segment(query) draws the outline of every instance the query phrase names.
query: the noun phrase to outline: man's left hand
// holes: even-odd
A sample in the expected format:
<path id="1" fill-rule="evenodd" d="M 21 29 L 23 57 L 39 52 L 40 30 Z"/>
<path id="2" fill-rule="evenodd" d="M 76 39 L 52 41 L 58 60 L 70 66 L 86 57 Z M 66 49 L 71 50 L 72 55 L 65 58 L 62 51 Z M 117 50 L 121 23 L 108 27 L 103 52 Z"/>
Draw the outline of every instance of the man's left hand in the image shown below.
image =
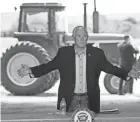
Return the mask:
<path id="1" fill-rule="evenodd" d="M 128 76 L 133 78 L 137 80 L 139 77 L 140 79 L 140 72 L 135 69 L 132 69 L 128 74 Z"/>

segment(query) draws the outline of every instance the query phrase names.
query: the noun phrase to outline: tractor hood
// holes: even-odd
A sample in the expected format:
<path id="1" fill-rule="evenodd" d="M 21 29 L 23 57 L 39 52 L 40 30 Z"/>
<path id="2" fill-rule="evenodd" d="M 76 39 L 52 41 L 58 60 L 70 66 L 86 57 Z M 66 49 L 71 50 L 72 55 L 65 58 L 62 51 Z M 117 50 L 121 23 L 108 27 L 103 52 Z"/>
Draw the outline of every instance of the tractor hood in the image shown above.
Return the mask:
<path id="1" fill-rule="evenodd" d="M 99 42 L 107 42 L 114 43 L 119 42 L 125 39 L 124 38 L 125 35 L 123 34 L 107 33 L 89 33 L 88 42 L 89 43 L 94 43 L 98 41 Z M 72 33 L 68 33 L 67 35 L 66 33 L 66 43 L 74 43 L 72 36 Z"/>

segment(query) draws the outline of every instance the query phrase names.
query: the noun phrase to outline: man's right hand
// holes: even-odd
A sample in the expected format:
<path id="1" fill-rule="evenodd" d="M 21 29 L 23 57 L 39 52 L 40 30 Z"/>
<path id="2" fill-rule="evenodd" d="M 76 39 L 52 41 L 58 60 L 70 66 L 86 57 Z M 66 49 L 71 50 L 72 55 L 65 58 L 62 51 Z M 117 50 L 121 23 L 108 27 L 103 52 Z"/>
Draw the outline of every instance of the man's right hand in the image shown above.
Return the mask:
<path id="1" fill-rule="evenodd" d="M 27 65 L 21 64 L 21 68 L 18 70 L 17 71 L 18 75 L 21 77 L 23 77 L 29 74 L 30 72 L 31 74 L 31 70 Z"/>

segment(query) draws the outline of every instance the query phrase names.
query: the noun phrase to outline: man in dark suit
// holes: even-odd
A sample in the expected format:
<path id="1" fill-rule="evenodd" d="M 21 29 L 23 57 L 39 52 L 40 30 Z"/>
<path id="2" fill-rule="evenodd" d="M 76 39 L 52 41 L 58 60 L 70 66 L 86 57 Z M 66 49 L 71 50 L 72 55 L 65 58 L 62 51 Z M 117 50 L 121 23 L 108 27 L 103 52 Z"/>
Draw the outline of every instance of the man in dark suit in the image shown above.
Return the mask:
<path id="1" fill-rule="evenodd" d="M 101 71 L 106 71 L 104 72 L 110 73 L 119 77 L 125 80 L 128 76 L 138 78 L 139 74 L 135 71 L 133 71 L 133 70 L 128 73 L 125 69 L 114 66 L 110 63 L 108 62 L 102 49 L 97 48 L 87 44 L 88 37 L 88 33 L 86 29 L 81 26 L 77 26 L 73 31 L 73 38 L 75 42 L 74 46 L 71 46 L 63 47 L 59 49 L 57 54 L 53 60 L 47 63 L 39 65 L 40 66 L 31 67 L 25 66 L 25 67 L 18 70 L 19 75 L 22 77 L 28 74 L 32 75 L 35 77 L 39 77 L 48 73 L 53 70 L 58 69 L 60 73 L 60 83 L 58 91 L 58 94 L 57 109 L 60 109 L 60 103 L 63 97 L 64 99 L 65 97 L 66 105 L 66 110 L 69 111 L 73 111 L 79 107 L 88 108 L 92 111 L 99 113 L 100 111 L 100 90 L 98 80 L 99 82 L 99 78 Z"/>
<path id="2" fill-rule="evenodd" d="M 138 53 L 139 53 L 139 51 L 133 47 L 133 46 L 130 41 L 130 38 L 127 34 L 124 38 L 124 42 L 118 44 L 118 46 L 120 54 L 120 66 L 125 69 L 129 71 L 130 71 L 136 62 L 136 57 L 134 55 Z M 131 95 L 133 91 L 133 78 L 131 78 L 130 78 L 128 83 L 127 81 L 128 87 L 128 91 Z M 120 78 L 119 89 L 118 94 L 121 95 L 123 95 L 123 86 L 122 88 L 123 82 L 125 80 L 121 79 Z"/>

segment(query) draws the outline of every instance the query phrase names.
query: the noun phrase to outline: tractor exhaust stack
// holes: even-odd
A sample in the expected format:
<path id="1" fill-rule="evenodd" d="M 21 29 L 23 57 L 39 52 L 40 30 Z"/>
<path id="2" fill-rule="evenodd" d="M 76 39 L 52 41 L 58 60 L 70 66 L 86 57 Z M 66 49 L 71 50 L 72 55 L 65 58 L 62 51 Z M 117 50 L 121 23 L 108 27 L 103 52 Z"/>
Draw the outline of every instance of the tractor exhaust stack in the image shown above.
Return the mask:
<path id="1" fill-rule="evenodd" d="M 84 7 L 84 26 L 87 30 L 87 16 L 86 7 L 87 3 L 83 3 Z"/>

